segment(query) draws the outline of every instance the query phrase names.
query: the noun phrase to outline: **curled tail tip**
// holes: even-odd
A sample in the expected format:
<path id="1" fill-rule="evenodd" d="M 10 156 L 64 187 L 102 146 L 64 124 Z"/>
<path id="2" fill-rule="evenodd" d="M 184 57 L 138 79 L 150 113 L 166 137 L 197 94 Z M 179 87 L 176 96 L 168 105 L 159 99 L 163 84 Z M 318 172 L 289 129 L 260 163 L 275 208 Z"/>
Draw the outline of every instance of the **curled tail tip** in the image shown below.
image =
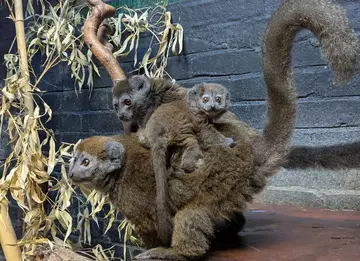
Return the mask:
<path id="1" fill-rule="evenodd" d="M 343 85 L 348 83 L 354 79 L 360 72 L 360 58 L 359 53 L 356 58 L 352 59 L 354 57 L 350 57 L 350 59 L 340 64 L 332 65 L 333 73 L 333 81 L 334 85 L 338 86 L 339 85 Z"/>
<path id="2" fill-rule="evenodd" d="M 333 81 L 336 85 L 345 84 L 354 78 L 360 71 L 360 46 L 358 37 L 355 32 L 351 27 L 345 9 L 340 5 L 328 0 L 322 0 L 327 3 L 328 11 L 324 10 L 328 19 L 328 24 L 319 35 L 325 60 L 331 67 L 333 71 Z"/>
<path id="3" fill-rule="evenodd" d="M 338 48 L 332 52 L 328 52 L 326 56 L 327 60 L 333 71 L 333 81 L 335 85 L 340 85 L 345 84 L 349 82 L 357 76 L 360 72 L 360 52 L 359 43 L 356 37 L 353 34 L 353 41 L 347 44 L 339 44 Z"/>

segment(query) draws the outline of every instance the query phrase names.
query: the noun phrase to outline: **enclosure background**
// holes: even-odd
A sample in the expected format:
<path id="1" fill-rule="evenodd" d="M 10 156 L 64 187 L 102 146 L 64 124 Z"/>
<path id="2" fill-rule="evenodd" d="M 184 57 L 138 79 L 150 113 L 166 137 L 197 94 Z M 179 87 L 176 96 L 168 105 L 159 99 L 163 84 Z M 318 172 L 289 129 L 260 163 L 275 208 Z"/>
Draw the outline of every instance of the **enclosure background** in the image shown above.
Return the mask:
<path id="1" fill-rule="evenodd" d="M 180 83 L 188 87 L 203 81 L 221 83 L 230 89 L 232 104 L 231 110 L 253 127 L 260 129 L 264 126 L 266 97 L 260 61 L 260 48 L 261 38 L 270 16 L 279 5 L 281 0 L 189 0 L 170 4 L 169 8 L 172 12 L 174 22 L 180 22 L 184 28 L 184 52 L 179 56 L 169 58 L 168 73 Z M 333 87 L 329 69 L 325 66 L 319 50 L 317 41 L 309 32 L 305 31 L 297 36 L 293 54 L 293 62 L 299 109 L 294 138 L 294 144 L 299 145 L 322 146 L 356 141 L 360 136 L 360 77 L 356 78 L 350 85 Z M 121 132 L 121 125 L 112 110 L 111 82 L 104 68 L 100 70 L 102 78 L 96 80 L 91 102 L 88 98 L 90 93 L 85 89 L 76 97 L 69 69 L 66 65 L 61 65 L 50 72 L 41 84 L 40 89 L 47 92 L 44 97 L 54 111 L 54 117 L 49 125 L 55 132 L 57 141 L 75 142 L 80 138 L 96 135 L 111 135 Z M 349 170 L 337 171 L 307 171 L 303 170 L 293 171 L 284 170 L 274 178 L 265 193 L 258 199 L 262 202 L 301 205 L 330 208 L 360 208 L 360 176 L 358 170 Z M 3 65 L 3 54 L 7 52 L 15 33 L 12 22 L 7 17 L 7 7 L 3 5 L 0 9 L 0 61 Z M 351 25 L 359 36 L 360 28 L 360 3 L 355 0 L 342 0 L 338 2 L 346 8 Z M 120 243 L 116 233 L 102 236 L 101 229 L 94 231 L 94 238 L 100 242 Z M 4 160 L 6 153 L 6 137 L 2 134 L 0 149 L 0 160 Z M 126 73 L 132 69 L 131 57 L 119 60 Z M 2 65 L 0 75 L 2 79 L 5 75 L 5 69 Z M 144 53 L 146 49 L 144 45 L 139 54 Z"/>

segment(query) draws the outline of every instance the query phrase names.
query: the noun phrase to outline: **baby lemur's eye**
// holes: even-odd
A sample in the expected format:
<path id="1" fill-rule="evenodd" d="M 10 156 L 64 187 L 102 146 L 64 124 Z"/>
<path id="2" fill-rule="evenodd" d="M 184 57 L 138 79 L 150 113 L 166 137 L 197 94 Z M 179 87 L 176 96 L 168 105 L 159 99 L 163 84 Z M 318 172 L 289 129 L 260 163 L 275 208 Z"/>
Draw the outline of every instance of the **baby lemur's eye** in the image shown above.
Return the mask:
<path id="1" fill-rule="evenodd" d="M 113 106 L 115 110 L 118 110 L 118 104 L 116 103 L 115 102 Z"/>
<path id="2" fill-rule="evenodd" d="M 216 97 L 215 101 L 216 99 L 216 102 L 220 103 L 221 101 L 221 97 Z"/>
<path id="3" fill-rule="evenodd" d="M 85 167 L 89 165 L 90 161 L 88 159 L 84 159 L 81 164 L 81 165 L 85 166 Z"/>
<path id="4" fill-rule="evenodd" d="M 207 97 L 203 97 L 202 99 L 204 103 L 207 103 L 209 100 L 209 98 Z"/>
<path id="5" fill-rule="evenodd" d="M 131 100 L 129 99 L 125 99 L 124 102 L 125 105 L 130 106 L 131 104 Z"/>

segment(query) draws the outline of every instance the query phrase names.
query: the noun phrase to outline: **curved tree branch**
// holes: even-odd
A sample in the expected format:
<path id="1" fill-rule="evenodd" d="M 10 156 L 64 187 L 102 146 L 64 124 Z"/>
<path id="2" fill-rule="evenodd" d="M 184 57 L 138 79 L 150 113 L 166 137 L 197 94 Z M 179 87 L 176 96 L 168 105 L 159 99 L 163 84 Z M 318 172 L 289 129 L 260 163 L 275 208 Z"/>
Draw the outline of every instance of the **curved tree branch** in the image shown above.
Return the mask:
<path id="1" fill-rule="evenodd" d="M 119 82 L 127 79 L 125 74 L 117 60 L 112 53 L 113 47 L 107 40 L 106 34 L 108 30 L 108 24 L 106 19 L 114 16 L 115 12 L 115 8 L 111 6 L 106 4 L 101 0 L 88 0 L 88 2 L 92 8 L 91 13 L 84 25 L 84 40 L 86 44 L 94 55 L 98 60 L 104 67 L 109 74 L 114 86 Z M 125 133 L 131 132 L 132 123 L 122 121 L 123 128 Z"/>
<path id="2" fill-rule="evenodd" d="M 104 36 L 107 30 L 106 28 L 106 24 L 101 24 L 103 20 L 110 17 L 114 16 L 115 12 L 115 8 L 111 6 L 106 4 L 101 0 L 88 0 L 88 2 L 92 8 L 91 13 L 84 25 L 84 40 L 87 45 L 94 55 L 105 68 L 109 74 L 112 80 L 114 85 L 119 81 L 126 80 L 126 76 L 124 72 L 121 68 L 117 60 L 112 53 L 112 48 L 109 43 L 105 43 Z M 99 41 L 98 36 L 99 36 L 102 42 Z M 101 28 L 99 30 L 100 24 Z"/>

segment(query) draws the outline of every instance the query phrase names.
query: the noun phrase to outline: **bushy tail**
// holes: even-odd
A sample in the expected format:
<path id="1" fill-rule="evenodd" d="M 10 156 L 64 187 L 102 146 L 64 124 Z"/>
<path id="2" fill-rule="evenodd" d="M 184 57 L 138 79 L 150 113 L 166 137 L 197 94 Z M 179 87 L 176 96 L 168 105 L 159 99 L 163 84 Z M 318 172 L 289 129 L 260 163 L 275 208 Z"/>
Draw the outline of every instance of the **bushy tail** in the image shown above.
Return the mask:
<path id="1" fill-rule="evenodd" d="M 283 163 L 288 151 L 295 121 L 296 105 L 296 96 L 292 81 L 291 58 L 292 43 L 296 32 L 304 28 L 312 31 L 319 39 L 322 52 L 326 62 L 332 67 L 335 82 L 342 83 L 351 79 L 355 73 L 358 55 L 358 41 L 348 22 L 344 9 L 328 0 L 286 0 L 272 17 L 265 32 L 262 45 L 262 52 L 264 76 L 268 94 L 268 121 L 259 142 L 255 147 L 255 151 L 260 159 L 258 163 L 260 170 L 266 175 L 273 175 L 278 167 Z"/>

